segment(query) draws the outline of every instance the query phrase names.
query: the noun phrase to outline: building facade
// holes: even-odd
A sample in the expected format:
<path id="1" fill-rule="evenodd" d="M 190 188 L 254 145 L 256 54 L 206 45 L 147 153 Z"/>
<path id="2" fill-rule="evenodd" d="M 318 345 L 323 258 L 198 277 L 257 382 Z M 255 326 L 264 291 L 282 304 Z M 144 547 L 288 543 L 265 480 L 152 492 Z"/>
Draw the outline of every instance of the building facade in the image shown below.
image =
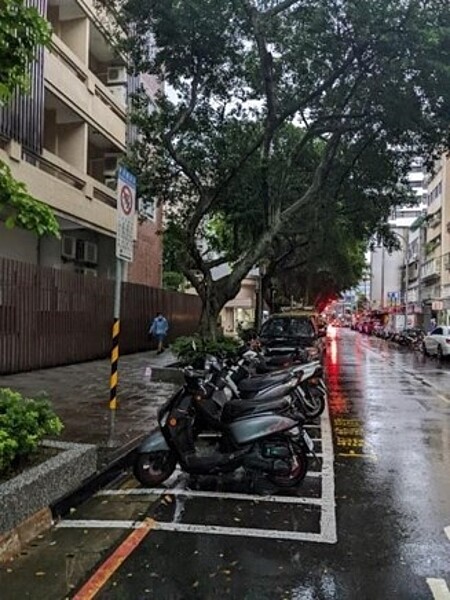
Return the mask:
<path id="1" fill-rule="evenodd" d="M 427 311 L 436 322 L 447 325 L 450 323 L 450 159 L 444 155 L 435 165 L 433 173 L 429 178 L 428 185 L 428 202 L 426 223 L 424 224 L 426 241 L 424 261 L 422 269 L 423 298 Z"/>
<path id="2" fill-rule="evenodd" d="M 116 50 L 109 34 L 111 22 L 105 13 L 99 13 L 94 0 L 34 0 L 35 5 L 51 24 L 53 33 L 50 47 L 40 52 L 33 67 L 30 95 L 15 99 L 0 112 L 0 158 L 10 167 L 15 178 L 25 183 L 30 193 L 53 208 L 61 229 L 61 240 L 50 238 L 39 239 L 30 233 L 16 229 L 8 231 L 0 221 L 0 256 L 39 265 L 110 278 L 114 277 L 116 222 L 116 170 L 130 140 L 130 129 L 127 118 L 128 92 L 137 83 L 129 78 L 124 57 Z M 158 233 L 161 219 L 160 208 L 155 210 L 135 222 L 135 262 L 125 270 L 125 277 L 136 283 L 161 286 L 162 241 Z"/>

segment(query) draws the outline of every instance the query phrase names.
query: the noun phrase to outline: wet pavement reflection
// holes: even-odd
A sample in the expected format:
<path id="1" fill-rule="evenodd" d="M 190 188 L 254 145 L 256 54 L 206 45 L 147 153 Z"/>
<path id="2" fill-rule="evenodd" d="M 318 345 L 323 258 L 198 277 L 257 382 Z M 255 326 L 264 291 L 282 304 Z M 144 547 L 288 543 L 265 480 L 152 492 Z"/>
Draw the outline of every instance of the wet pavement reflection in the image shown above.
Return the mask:
<path id="1" fill-rule="evenodd" d="M 131 476 L 113 490 L 104 490 L 67 517 L 75 528 L 57 529 L 42 537 L 27 553 L 0 571 L 1 600 L 21 598 L 47 599 L 70 597 L 112 553 L 117 544 L 131 535 L 126 523 L 147 522 L 150 530 L 118 568 L 104 580 L 95 597 L 104 600 L 134 600 L 146 598 L 177 600 L 229 598 L 247 600 L 275 599 L 308 600 L 427 600 L 437 596 L 436 579 L 442 592 L 450 583 L 450 542 L 444 530 L 450 523 L 450 432 L 449 367 L 349 330 L 330 330 L 326 363 L 330 394 L 329 402 L 334 458 L 326 439 L 330 432 L 328 417 L 310 429 L 323 465 L 311 465 L 311 474 L 291 496 L 275 497 L 277 490 L 255 489 L 252 482 L 244 478 L 204 478 L 194 481 L 177 474 L 176 493 L 153 493 L 139 488 Z M 334 517 L 334 500 L 336 505 L 336 540 L 320 535 Z M 123 521 L 123 529 L 109 529 L 101 524 Z M 334 464 L 334 489 L 326 468 Z M 283 539 L 284 532 L 300 538 Z M 161 523 L 167 528 L 159 529 L 154 523 Z"/>

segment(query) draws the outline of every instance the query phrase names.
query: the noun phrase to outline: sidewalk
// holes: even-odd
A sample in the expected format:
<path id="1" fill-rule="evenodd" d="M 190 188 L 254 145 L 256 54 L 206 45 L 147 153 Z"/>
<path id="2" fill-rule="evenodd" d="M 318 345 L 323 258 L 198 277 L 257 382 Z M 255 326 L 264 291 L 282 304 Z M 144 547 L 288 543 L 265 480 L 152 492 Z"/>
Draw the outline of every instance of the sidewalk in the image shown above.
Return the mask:
<path id="1" fill-rule="evenodd" d="M 108 407 L 110 363 L 108 359 L 0 377 L 0 387 L 8 387 L 18 391 L 28 397 L 33 397 L 42 392 L 46 393 L 56 412 L 65 425 L 60 440 L 72 442 L 93 443 L 99 446 L 100 463 L 107 464 L 109 460 L 148 432 L 154 427 L 157 410 L 173 393 L 177 387 L 175 384 L 158 381 L 158 374 L 153 372 L 167 367 L 175 362 L 175 357 L 168 351 L 159 356 L 154 352 L 149 352 L 125 356 L 119 361 L 119 407 L 116 413 L 116 432 L 113 448 L 107 448 L 110 415 Z M 152 379 L 149 375 L 152 370 Z"/>

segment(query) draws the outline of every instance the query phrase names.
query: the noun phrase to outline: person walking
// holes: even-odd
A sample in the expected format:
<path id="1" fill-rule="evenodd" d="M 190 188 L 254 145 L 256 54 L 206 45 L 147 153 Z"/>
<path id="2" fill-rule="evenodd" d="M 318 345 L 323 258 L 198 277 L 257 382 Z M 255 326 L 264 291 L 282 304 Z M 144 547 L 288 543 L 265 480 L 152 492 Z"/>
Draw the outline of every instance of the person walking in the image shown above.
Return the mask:
<path id="1" fill-rule="evenodd" d="M 168 332 L 169 326 L 167 319 L 163 316 L 161 312 L 158 312 L 150 327 L 149 332 L 152 335 L 157 339 L 158 343 L 158 347 L 157 354 L 161 354 L 164 350 L 164 341 L 166 337 Z"/>

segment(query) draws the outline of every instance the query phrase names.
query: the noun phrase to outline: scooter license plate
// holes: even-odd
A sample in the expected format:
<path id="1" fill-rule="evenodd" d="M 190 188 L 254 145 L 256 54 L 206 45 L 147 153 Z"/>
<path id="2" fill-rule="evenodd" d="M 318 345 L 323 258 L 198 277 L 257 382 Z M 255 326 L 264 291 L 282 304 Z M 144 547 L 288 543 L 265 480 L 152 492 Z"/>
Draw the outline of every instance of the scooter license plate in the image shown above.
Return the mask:
<path id="1" fill-rule="evenodd" d="M 312 440 L 306 431 L 303 431 L 303 438 L 306 445 L 310 452 L 313 452 L 314 448 L 314 444 Z"/>

